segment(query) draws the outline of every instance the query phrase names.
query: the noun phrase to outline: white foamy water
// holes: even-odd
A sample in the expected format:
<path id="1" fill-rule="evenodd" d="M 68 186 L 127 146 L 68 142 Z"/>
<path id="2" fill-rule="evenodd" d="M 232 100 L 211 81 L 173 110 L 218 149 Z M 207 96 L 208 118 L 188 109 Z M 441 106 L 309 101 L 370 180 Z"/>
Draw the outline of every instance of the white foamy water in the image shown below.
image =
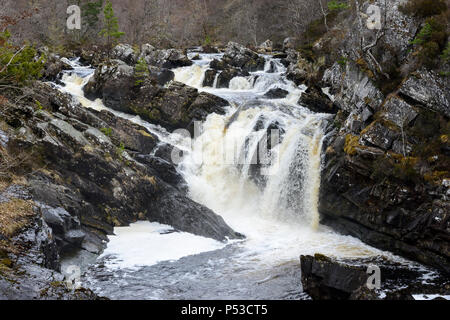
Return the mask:
<path id="1" fill-rule="evenodd" d="M 119 227 L 114 230 L 116 236 L 109 236 L 110 241 L 107 248 L 99 259 L 105 258 L 106 266 L 111 269 L 135 269 L 144 266 L 150 266 L 163 261 L 168 261 L 177 260 L 186 256 L 198 254 L 202 252 L 218 250 L 223 248 L 225 244 L 214 240 L 182 232 L 175 232 L 171 226 L 142 221 L 133 224 L 129 227 Z"/>

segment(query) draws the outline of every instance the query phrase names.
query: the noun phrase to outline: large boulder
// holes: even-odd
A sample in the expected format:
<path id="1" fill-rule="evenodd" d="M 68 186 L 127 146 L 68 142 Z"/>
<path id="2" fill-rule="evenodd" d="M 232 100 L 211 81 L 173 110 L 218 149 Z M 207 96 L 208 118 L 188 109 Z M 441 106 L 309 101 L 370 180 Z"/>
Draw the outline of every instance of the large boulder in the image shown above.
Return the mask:
<path id="1" fill-rule="evenodd" d="M 413 294 L 427 294 L 448 295 L 450 281 L 438 273 L 431 270 L 426 270 L 418 264 L 402 264 L 379 258 L 337 260 L 320 254 L 312 256 L 300 256 L 303 290 L 315 300 L 414 300 Z M 427 274 L 432 274 L 435 278 L 431 281 L 424 282 L 420 279 Z M 372 277 L 379 270 L 379 283 Z"/>
<path id="2" fill-rule="evenodd" d="M 73 67 L 68 64 L 65 60 L 54 54 L 50 54 L 45 63 L 43 73 L 43 79 L 50 81 L 56 81 L 58 76 L 62 71 L 73 70 Z"/>
<path id="3" fill-rule="evenodd" d="M 129 65 L 133 65 L 137 62 L 138 58 L 138 54 L 133 48 L 133 47 L 127 44 L 119 44 L 113 48 L 111 55 L 111 58 L 116 59 L 123 61 Z"/>
<path id="4" fill-rule="evenodd" d="M 210 70 L 206 70 L 204 80 L 202 86 L 205 87 L 213 87 L 217 76 L 217 71 L 212 69 L 208 69 Z"/>
<path id="5" fill-rule="evenodd" d="M 191 66 L 193 63 L 183 52 L 182 50 L 174 49 L 169 49 L 153 50 L 152 51 L 150 47 L 146 47 L 145 51 L 141 53 L 141 57 L 146 61 L 148 65 L 163 68 L 169 69 L 187 66 Z"/>
<path id="6" fill-rule="evenodd" d="M 270 90 L 264 94 L 264 97 L 270 99 L 281 99 L 286 98 L 289 93 L 289 92 L 283 89 L 279 88 L 270 89 Z"/>
<path id="7" fill-rule="evenodd" d="M 335 114 L 339 111 L 337 107 L 331 99 L 325 94 L 324 94 L 320 88 L 314 86 L 308 88 L 301 96 L 298 102 L 301 105 L 315 112 L 320 113 L 324 113 Z"/>
<path id="8" fill-rule="evenodd" d="M 249 49 L 239 44 L 233 42 L 229 42 L 227 46 L 223 61 L 232 66 L 240 69 L 247 72 L 252 72 L 260 70 L 264 70 L 265 64 L 265 59 L 256 53 Z"/>
<path id="9" fill-rule="evenodd" d="M 270 40 L 266 40 L 265 42 L 261 43 L 258 47 L 258 51 L 262 53 L 268 53 L 272 52 L 273 48 L 273 42 Z"/>

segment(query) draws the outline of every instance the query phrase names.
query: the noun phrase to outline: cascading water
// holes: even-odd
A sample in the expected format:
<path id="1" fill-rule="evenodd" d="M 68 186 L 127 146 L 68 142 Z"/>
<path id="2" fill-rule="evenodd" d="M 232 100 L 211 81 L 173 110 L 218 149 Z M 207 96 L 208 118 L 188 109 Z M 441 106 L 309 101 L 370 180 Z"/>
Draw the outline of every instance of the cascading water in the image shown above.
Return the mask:
<path id="1" fill-rule="evenodd" d="M 338 235 L 319 224 L 318 201 L 320 185 L 321 150 L 327 115 L 312 113 L 296 103 L 305 87 L 298 87 L 284 77 L 285 68 L 278 60 L 269 58 L 265 70 L 252 73 L 247 77 L 233 79 L 229 88 L 202 87 L 203 79 L 211 61 L 220 58 L 220 54 L 200 54 L 194 65 L 174 70 L 176 80 L 227 99 L 231 105 L 225 115 L 211 114 L 202 125 L 201 135 L 192 141 L 177 135 L 172 135 L 162 128 L 146 122 L 137 117 L 110 110 L 117 116 L 125 118 L 146 127 L 164 143 L 171 144 L 184 151 L 185 155 L 178 168 L 188 184 L 191 198 L 221 215 L 232 228 L 246 236 L 245 240 L 226 244 L 182 233 L 166 233 L 171 227 L 141 222 L 128 228 L 118 228 L 106 251 L 88 271 L 84 281 L 98 293 L 116 299 L 302 299 L 298 257 L 302 254 L 322 253 L 340 258 L 391 255 L 365 245 L 355 238 Z M 100 100 L 90 101 L 84 97 L 82 88 L 94 71 L 73 61 L 74 71 L 63 74 L 61 90 L 72 94 L 83 106 L 98 110 L 107 109 Z M 279 139 L 271 145 L 268 162 L 263 165 L 256 165 L 252 162 L 268 132 L 279 135 Z M 265 100 L 264 94 L 275 87 L 290 92 L 285 99 Z"/>

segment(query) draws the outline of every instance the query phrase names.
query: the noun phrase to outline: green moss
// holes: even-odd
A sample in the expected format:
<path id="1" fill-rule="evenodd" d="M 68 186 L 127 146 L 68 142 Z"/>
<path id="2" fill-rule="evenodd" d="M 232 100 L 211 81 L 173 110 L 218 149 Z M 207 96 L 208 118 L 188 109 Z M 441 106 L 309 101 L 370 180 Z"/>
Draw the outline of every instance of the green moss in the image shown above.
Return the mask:
<path id="1" fill-rule="evenodd" d="M 144 130 L 138 130 L 138 132 L 142 135 L 146 137 L 153 138 L 153 136 L 146 131 Z"/>
<path id="2" fill-rule="evenodd" d="M 359 141 L 359 136 L 351 135 L 353 134 L 348 134 L 345 139 L 345 141 L 344 152 L 349 155 L 352 156 L 356 155 L 356 147 L 358 147 L 360 146 Z"/>
<path id="3" fill-rule="evenodd" d="M 12 259 L 11 261 L 9 258 L 5 258 L 0 260 L 0 265 L 2 265 L 8 268 L 11 268 L 13 265 Z"/>
<path id="4" fill-rule="evenodd" d="M 319 262 L 329 262 L 330 260 L 331 259 L 326 256 L 322 254 L 318 253 L 317 252 L 314 256 L 314 259 Z"/>
<path id="5" fill-rule="evenodd" d="M 112 129 L 110 128 L 101 128 L 100 130 L 105 136 L 110 137 L 112 134 Z"/>

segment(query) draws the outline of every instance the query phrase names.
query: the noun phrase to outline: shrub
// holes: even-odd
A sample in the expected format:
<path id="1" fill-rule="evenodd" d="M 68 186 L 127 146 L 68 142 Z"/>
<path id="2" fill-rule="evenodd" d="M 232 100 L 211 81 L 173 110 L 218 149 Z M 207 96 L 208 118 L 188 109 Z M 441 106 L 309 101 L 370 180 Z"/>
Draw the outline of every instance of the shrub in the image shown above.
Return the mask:
<path id="1" fill-rule="evenodd" d="M 447 10 L 447 5 L 444 0 L 409 0 L 407 3 L 399 7 L 400 11 L 406 14 L 419 17 L 429 17 L 440 14 Z"/>
<path id="2" fill-rule="evenodd" d="M 27 45 L 27 44 L 19 48 L 9 43 L 10 34 L 7 30 L 0 33 L 0 85 L 6 86 L 4 85 L 22 86 L 26 84 L 26 82 L 40 78 L 44 60 L 44 57 L 37 58 L 37 53 L 33 46 Z"/>
<path id="3" fill-rule="evenodd" d="M 445 53 L 445 47 L 447 40 L 447 31 L 446 33 L 447 25 L 446 21 L 447 15 L 442 13 L 441 15 L 428 18 L 416 37 L 411 43 L 411 44 L 420 46 L 418 53 L 420 64 L 430 68 L 436 67 L 440 59 L 439 57 L 443 49 Z"/>
<path id="4" fill-rule="evenodd" d="M 329 2 L 328 2 L 327 6 L 330 11 L 337 11 L 344 10 L 350 8 L 350 7 L 347 3 L 343 2 L 339 2 L 339 1 L 334 0 Z"/>

